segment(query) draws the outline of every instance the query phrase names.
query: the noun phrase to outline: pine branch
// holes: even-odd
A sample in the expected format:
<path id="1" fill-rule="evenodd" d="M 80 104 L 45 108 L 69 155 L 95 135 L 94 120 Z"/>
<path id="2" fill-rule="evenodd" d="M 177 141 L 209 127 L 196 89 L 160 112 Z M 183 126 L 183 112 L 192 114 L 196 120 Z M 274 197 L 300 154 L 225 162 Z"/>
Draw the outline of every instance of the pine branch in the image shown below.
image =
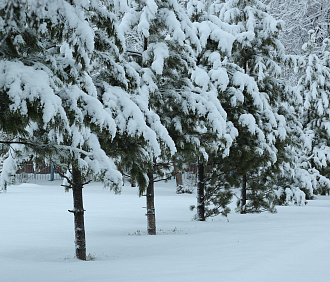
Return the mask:
<path id="1" fill-rule="evenodd" d="M 25 145 L 33 147 L 46 147 L 50 145 L 47 144 L 38 144 L 27 141 L 19 141 L 9 140 L 11 141 L 7 140 L 0 140 L 0 144 L 7 144 L 5 145 L 18 144 Z"/>
<path id="2" fill-rule="evenodd" d="M 158 182 L 162 181 L 166 181 L 172 178 L 171 177 L 170 175 L 169 177 L 160 179 L 154 180 L 155 183 Z"/>
<path id="3" fill-rule="evenodd" d="M 142 52 L 139 52 L 131 50 L 127 50 L 127 55 L 131 56 L 135 56 L 142 57 Z"/>
<path id="4" fill-rule="evenodd" d="M 67 151 L 71 151 L 75 152 L 80 153 L 86 156 L 93 156 L 93 153 L 88 152 L 82 149 L 76 148 L 70 146 L 64 145 L 47 144 L 41 143 L 34 143 L 29 141 L 25 141 L 7 140 L 0 140 L 0 144 L 4 144 L 9 145 L 15 144 L 24 145 L 32 147 L 41 148 L 47 148 L 51 149 L 51 148 L 60 150 L 63 149 Z"/>
<path id="5" fill-rule="evenodd" d="M 83 183 L 82 182 L 82 186 L 84 186 L 92 182 L 92 179 L 91 179 L 87 181 Z"/>

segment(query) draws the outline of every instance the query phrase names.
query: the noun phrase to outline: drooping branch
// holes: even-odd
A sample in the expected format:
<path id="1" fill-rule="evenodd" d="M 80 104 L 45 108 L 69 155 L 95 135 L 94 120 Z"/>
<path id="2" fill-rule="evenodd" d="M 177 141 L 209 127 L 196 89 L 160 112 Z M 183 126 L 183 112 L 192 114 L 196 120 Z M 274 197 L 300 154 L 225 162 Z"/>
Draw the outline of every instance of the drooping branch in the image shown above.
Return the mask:
<path id="1" fill-rule="evenodd" d="M 26 141 L 7 140 L 0 140 L 0 144 L 12 145 L 13 144 L 18 144 L 34 147 L 46 147 L 50 145 L 46 144 L 37 144 L 32 142 Z"/>
<path id="2" fill-rule="evenodd" d="M 21 140 L 0 140 L 0 144 L 4 144 L 9 145 L 16 144 L 28 146 L 38 148 L 45 148 L 58 150 L 62 150 L 74 152 L 82 154 L 86 156 L 92 157 L 93 155 L 93 153 L 88 152 L 82 149 L 76 148 L 70 147 L 72 146 L 54 144 L 34 143 L 29 141 Z"/>
<path id="3" fill-rule="evenodd" d="M 154 182 L 155 183 L 162 181 L 167 181 L 171 179 L 171 175 L 165 178 L 155 179 Z"/>

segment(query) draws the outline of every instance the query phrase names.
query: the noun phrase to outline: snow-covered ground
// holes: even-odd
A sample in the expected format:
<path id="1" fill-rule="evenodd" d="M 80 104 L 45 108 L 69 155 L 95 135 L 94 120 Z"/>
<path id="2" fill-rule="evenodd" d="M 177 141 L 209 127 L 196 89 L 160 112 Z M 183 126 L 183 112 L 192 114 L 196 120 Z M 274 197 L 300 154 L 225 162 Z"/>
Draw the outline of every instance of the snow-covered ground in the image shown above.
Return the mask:
<path id="1" fill-rule="evenodd" d="M 66 210 L 72 208 L 72 192 L 66 193 L 59 183 L 25 184 L 9 187 L 8 192 L 0 194 L 0 281 L 54 282 L 71 281 L 83 282 L 114 281 L 118 282 L 133 281 L 172 281 L 271 282 L 290 282 L 295 281 L 322 282 L 330 281 L 330 197 L 320 197 L 303 207 L 291 206 L 278 208 L 278 214 L 267 213 L 248 215 L 230 214 L 228 218 L 219 217 L 203 222 L 192 221 L 194 214 L 188 207 L 196 202 L 195 195 L 176 195 L 174 182 L 156 184 L 156 215 L 158 236 L 146 236 L 145 198 L 137 196 L 137 189 L 125 186 L 121 195 L 116 195 L 98 184 L 91 184 L 84 188 L 85 218 L 87 245 L 87 251 L 93 260 L 87 261 L 79 261 L 74 258 L 74 244 L 73 215 Z"/>

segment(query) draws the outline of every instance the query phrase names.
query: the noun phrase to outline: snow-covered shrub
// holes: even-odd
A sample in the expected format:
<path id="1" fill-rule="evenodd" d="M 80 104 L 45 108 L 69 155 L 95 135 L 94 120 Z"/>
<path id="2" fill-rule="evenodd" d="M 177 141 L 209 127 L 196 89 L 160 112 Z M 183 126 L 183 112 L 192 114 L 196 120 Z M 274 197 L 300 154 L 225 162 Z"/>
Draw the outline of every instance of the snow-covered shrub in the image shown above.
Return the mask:
<path id="1" fill-rule="evenodd" d="M 296 205 L 300 206 L 308 204 L 307 203 L 306 199 L 306 195 L 301 189 L 297 188 L 299 187 L 293 188 L 286 187 L 285 189 L 281 188 L 276 191 L 275 190 L 276 198 L 276 203 L 279 205 Z"/>

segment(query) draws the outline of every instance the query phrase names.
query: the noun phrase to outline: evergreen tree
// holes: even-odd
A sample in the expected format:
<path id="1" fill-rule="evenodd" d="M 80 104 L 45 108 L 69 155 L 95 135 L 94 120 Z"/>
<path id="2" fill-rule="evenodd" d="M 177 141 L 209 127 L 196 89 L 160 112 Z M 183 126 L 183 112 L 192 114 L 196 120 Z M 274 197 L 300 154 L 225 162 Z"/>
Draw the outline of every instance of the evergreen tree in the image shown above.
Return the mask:
<path id="1" fill-rule="evenodd" d="M 27 1 L 23 3 L 19 1 L 6 1 L 7 5 L 3 7 L 2 14 L 4 18 L 9 17 L 8 26 L 3 28 L 5 38 L 2 42 L 2 65 L 8 66 L 4 71 L 8 80 L 2 87 L 2 97 L 8 97 L 6 106 L 14 113 L 23 114 L 27 121 L 23 124 L 24 136 L 28 141 L 13 140 L 13 142 L 31 146 L 16 145 L 16 148 L 11 148 L 9 156 L 4 164 L 5 168 L 2 174 L 2 183 L 5 184 L 11 171 L 15 172 L 16 165 L 28 158 L 35 159 L 45 155 L 63 171 L 67 169 L 72 173 L 67 178 L 69 185 L 73 190 L 74 204 L 73 212 L 75 217 L 76 255 L 80 259 L 86 260 L 84 220 L 84 212 L 82 200 L 82 188 L 86 178 L 90 175 L 101 178 L 108 185 L 120 182 L 121 176 L 115 167 L 113 160 L 107 157 L 100 147 L 96 134 L 92 131 L 92 127 L 110 131 L 113 126 L 113 119 L 103 110 L 103 106 L 98 100 L 89 75 L 94 47 L 94 35 L 93 28 L 87 21 L 86 11 L 92 8 L 86 3 L 59 0 L 50 2 L 40 1 Z M 45 150 L 36 151 L 34 143 Z M 20 138 L 19 132 L 13 132 L 16 138 Z"/>
<path id="2" fill-rule="evenodd" d="M 201 50 L 198 54 L 197 59 L 197 66 L 194 77 L 194 84 L 204 89 L 213 95 L 217 99 L 216 104 L 220 102 L 220 94 L 229 87 L 232 79 L 232 70 L 235 69 L 239 70 L 239 68 L 233 64 L 228 62 L 228 57 L 231 53 L 232 45 L 234 41 L 234 37 L 230 32 L 230 26 L 224 23 L 219 21 L 218 17 L 212 14 L 209 8 L 208 1 L 189 1 L 187 4 L 188 15 L 194 23 L 201 46 Z M 229 149 L 233 139 L 237 136 L 237 130 L 232 123 L 227 121 L 226 125 L 228 135 L 224 138 L 208 142 L 207 152 L 210 158 L 204 163 L 198 163 L 198 192 L 201 193 L 198 199 L 202 197 L 204 204 L 203 206 L 205 217 L 213 216 L 221 213 L 225 215 L 231 210 L 227 207 L 232 197 L 231 187 L 223 182 L 219 181 L 217 164 L 215 161 L 216 154 L 224 158 L 229 153 Z M 224 151 L 220 144 L 225 140 L 227 147 Z M 198 218 L 200 213 L 198 207 L 202 205 L 198 201 L 197 208 L 197 212 Z"/>
<path id="3" fill-rule="evenodd" d="M 308 168 L 316 177 L 314 184 L 309 186 L 307 191 L 311 196 L 313 192 L 325 194 L 329 192 L 330 185 L 329 178 L 330 176 L 328 166 L 330 156 L 329 141 L 329 122 L 330 112 L 329 108 L 330 72 L 329 60 L 330 56 L 330 46 L 329 39 L 324 40 L 321 59 L 316 53 L 315 31 L 310 31 L 309 36 L 309 42 L 304 44 L 303 48 L 306 53 L 305 58 L 306 63 L 305 67 L 305 72 L 298 81 L 298 90 L 301 94 L 303 98 L 304 106 L 303 118 L 302 122 L 306 138 L 305 142 L 307 151 L 306 152 L 307 158 L 310 159 Z"/>
<path id="4" fill-rule="evenodd" d="M 281 87 L 277 79 L 282 71 L 279 64 L 284 58 L 284 49 L 278 38 L 281 26 L 268 12 L 268 8 L 259 1 L 249 0 L 229 1 L 217 1 L 211 5 L 212 14 L 218 15 L 220 22 L 230 24 L 231 32 L 235 36 L 228 62 L 232 68 L 230 81 L 227 88 L 219 94 L 219 98 L 228 115 L 228 120 L 232 122 L 238 131 L 238 135 L 230 149 L 229 156 L 225 158 L 216 157 L 219 164 L 219 180 L 226 185 L 241 187 L 241 197 L 238 208 L 241 213 L 250 212 L 258 212 L 264 209 L 274 211 L 274 192 L 265 184 L 273 172 L 272 167 L 278 160 L 279 142 L 284 141 L 286 137 L 285 120 L 279 111 L 283 91 L 280 91 Z"/>

